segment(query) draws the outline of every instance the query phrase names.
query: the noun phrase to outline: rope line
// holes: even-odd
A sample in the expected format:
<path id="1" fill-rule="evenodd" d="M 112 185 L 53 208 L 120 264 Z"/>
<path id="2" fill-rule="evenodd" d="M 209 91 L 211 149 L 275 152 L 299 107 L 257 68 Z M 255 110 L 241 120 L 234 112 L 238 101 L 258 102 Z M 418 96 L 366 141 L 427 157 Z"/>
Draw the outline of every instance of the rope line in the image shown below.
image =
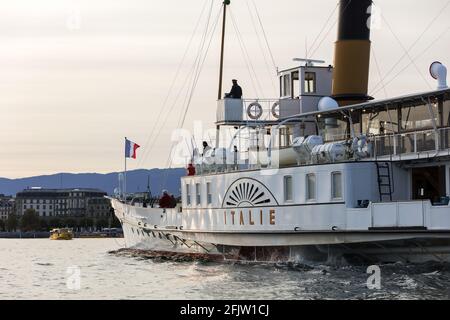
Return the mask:
<path id="1" fill-rule="evenodd" d="M 161 134 L 162 130 L 166 125 L 169 118 L 176 106 L 183 92 L 186 88 L 193 80 L 189 80 L 194 75 L 197 68 L 198 62 L 201 56 L 201 51 L 203 50 L 204 44 L 209 27 L 210 22 L 212 14 L 213 3 L 212 1 L 210 6 L 208 16 L 205 27 L 205 31 L 203 33 L 197 50 L 197 54 L 194 63 L 186 77 L 181 88 L 178 92 L 175 99 L 167 111 L 164 107 L 161 111 L 165 111 L 165 116 L 164 120 L 160 123 L 155 125 L 155 135 L 151 141 L 148 148 L 145 153 L 140 163 L 142 163 L 146 161 L 154 146 L 158 139 Z M 195 30 L 194 35 L 198 29 L 198 26 Z"/>
<path id="2" fill-rule="evenodd" d="M 307 52 L 313 52 L 314 47 L 317 42 L 319 39 L 319 38 L 325 30 L 335 13 L 339 7 L 339 3 L 337 3 L 337 4 L 330 14 L 322 28 L 311 45 L 309 49 L 307 49 Z M 328 34 L 330 31 L 326 34 L 328 35 Z"/>
<path id="3" fill-rule="evenodd" d="M 450 0 L 446 2 L 446 4 L 439 11 L 437 15 L 431 20 L 425 28 L 424 30 L 414 42 L 406 49 L 402 46 L 405 52 L 404 53 L 393 65 L 391 68 L 384 77 L 385 78 L 386 78 L 395 71 L 395 70 L 401 61 L 402 62 L 405 57 L 408 56 L 410 57 L 409 53 L 418 43 L 433 25 L 440 17 L 443 14 L 450 4 Z M 381 85 L 381 81 L 374 86 L 372 90 L 375 91 L 370 95 L 375 95 L 375 93 L 380 91 L 378 87 Z M 383 20 L 387 21 L 382 14 Z M 411 64 L 411 62 L 408 66 L 408 68 Z M 389 28 L 389 24 L 387 22 L 388 26 Z M 395 35 L 394 33 L 394 36 L 398 39 Z M 401 70 L 406 70 L 405 68 Z M 391 82 L 390 80 L 389 83 Z"/>
<path id="4" fill-rule="evenodd" d="M 209 34 L 209 41 L 207 45 L 204 53 L 202 53 L 204 46 L 202 46 L 202 50 L 200 53 L 198 62 L 197 67 L 194 73 L 191 88 L 187 95 L 185 97 L 185 109 L 180 118 L 179 117 L 178 128 L 183 128 L 194 94 L 206 60 L 208 55 L 215 32 L 216 31 L 220 16 L 223 7 L 221 7 L 216 17 L 215 21 Z M 176 143 L 172 141 L 172 143 L 166 164 L 166 168 L 171 168 L 173 162 L 172 153 Z M 167 182 L 168 171 L 165 171 L 163 178 L 161 182 L 162 187 L 165 187 Z M 205 39 L 205 44 L 208 37 L 208 35 Z"/>
<path id="5" fill-rule="evenodd" d="M 263 58 L 266 68 L 267 74 L 270 80 L 275 96 L 276 96 L 277 92 L 276 85 L 275 86 L 274 76 L 272 73 L 267 56 L 267 54 L 263 44 L 262 41 L 261 37 L 258 31 L 255 19 L 250 7 L 249 1 L 246 2 L 249 14 L 250 15 L 252 24 L 256 34 L 260 50 L 261 50 Z"/>
<path id="6" fill-rule="evenodd" d="M 314 56 L 317 51 L 317 49 L 318 51 L 325 40 L 326 40 L 330 33 L 335 27 L 337 24 L 339 19 L 337 17 L 335 21 L 332 25 L 328 30 L 322 39 L 319 43 L 316 49 L 311 53 L 311 57 Z M 350 0 L 346 6 L 343 10 L 344 13 L 348 8 L 350 4 L 351 4 L 353 0 Z"/>
<path id="7" fill-rule="evenodd" d="M 439 41 L 443 36 L 447 35 L 447 32 L 450 31 L 450 26 L 444 30 L 435 40 L 433 40 L 429 46 L 414 58 L 413 59 L 413 60 L 417 60 L 418 59 L 422 56 L 429 50 L 433 47 L 435 43 Z M 394 80 L 407 69 L 409 68 L 412 63 L 413 62 L 411 62 L 402 69 L 393 77 L 387 82 L 386 81 L 385 86 L 389 85 Z M 384 88 L 380 88 L 376 90 L 378 91 L 373 92 L 374 95 L 383 89 Z"/>
<path id="8" fill-rule="evenodd" d="M 253 5 L 255 9 L 255 12 L 259 22 L 268 50 L 274 67 L 275 71 L 277 71 L 277 65 L 275 61 L 274 56 L 269 43 L 266 31 L 265 30 L 259 11 L 254 0 L 252 0 Z"/>
<path id="9" fill-rule="evenodd" d="M 247 66 L 252 83 L 253 86 L 256 94 L 256 96 L 260 96 L 259 94 L 259 90 L 264 91 L 259 81 L 251 59 L 245 44 L 245 42 L 239 29 L 234 16 L 232 10 L 230 10 L 230 15 L 233 27 L 234 27 L 238 41 L 241 51 L 242 54 Z"/>
<path id="10" fill-rule="evenodd" d="M 208 4 L 208 0 L 206 0 L 197 21 L 191 36 L 185 49 L 184 53 L 180 62 L 178 66 L 174 77 L 172 81 L 166 96 L 160 109 L 155 124 L 152 129 L 147 139 L 143 149 L 144 151 L 143 157 L 140 158 L 137 165 L 139 167 L 147 158 L 148 153 L 151 148 L 147 148 L 155 133 L 157 132 L 156 129 L 157 128 L 169 99 L 172 95 L 173 90 L 178 79 L 180 75 L 182 67 L 187 57 L 189 51 L 193 43 L 196 34 L 201 22 L 203 14 L 204 14 Z"/>
<path id="11" fill-rule="evenodd" d="M 372 46 L 371 50 L 374 60 L 377 70 L 378 74 L 380 78 L 380 81 L 383 81 L 383 86 L 385 97 L 386 98 L 388 98 L 388 96 L 386 88 L 384 85 L 384 82 L 380 67 L 378 61 L 374 48 Z"/>

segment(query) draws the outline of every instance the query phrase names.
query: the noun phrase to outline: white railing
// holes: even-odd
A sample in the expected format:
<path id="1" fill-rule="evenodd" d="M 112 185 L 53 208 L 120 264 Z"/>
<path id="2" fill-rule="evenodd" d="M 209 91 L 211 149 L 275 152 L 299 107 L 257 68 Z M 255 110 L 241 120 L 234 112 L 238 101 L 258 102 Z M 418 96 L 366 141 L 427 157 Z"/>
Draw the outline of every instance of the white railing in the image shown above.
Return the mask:
<path id="1" fill-rule="evenodd" d="M 217 122 L 221 123 L 222 122 L 247 122 L 245 123 L 254 122 L 276 122 L 280 119 L 279 99 L 224 99 L 218 101 L 217 114 Z"/>
<path id="2" fill-rule="evenodd" d="M 374 158 L 390 157 L 400 157 L 403 155 L 420 154 L 424 154 L 431 157 L 442 151 L 450 150 L 450 128 L 443 128 L 436 130 L 427 130 L 408 133 L 373 137 L 372 140 L 374 144 L 373 155 Z"/>

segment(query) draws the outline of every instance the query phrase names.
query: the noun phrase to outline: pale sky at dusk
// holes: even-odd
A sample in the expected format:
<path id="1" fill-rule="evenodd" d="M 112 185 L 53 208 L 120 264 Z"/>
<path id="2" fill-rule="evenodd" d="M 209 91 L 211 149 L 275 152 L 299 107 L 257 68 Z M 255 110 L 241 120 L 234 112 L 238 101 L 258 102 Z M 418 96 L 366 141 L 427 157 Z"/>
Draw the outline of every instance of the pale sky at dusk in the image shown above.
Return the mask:
<path id="1" fill-rule="evenodd" d="M 0 0 L 0 86 L 1 136 L 0 177 L 14 178 L 62 172 L 110 172 L 123 170 L 123 138 L 126 136 L 143 146 L 148 139 L 201 11 L 206 2 L 214 1 L 213 20 L 217 14 L 222 1 L 218 0 L 38 0 Z M 449 0 L 410 1 L 378 0 L 376 4 L 405 49 L 409 48 L 434 18 L 434 23 L 410 52 L 411 58 L 419 55 L 441 34 L 446 31 L 445 35 L 415 62 L 422 75 L 412 65 L 388 85 L 386 90 L 389 96 L 425 91 L 436 86 L 428 73 L 429 63 L 438 60 L 450 66 L 450 5 L 440 12 Z M 282 68 L 294 66 L 292 58 L 305 56 L 305 42 L 310 46 L 337 4 L 337 0 L 256 0 L 277 67 Z M 216 111 L 220 28 L 218 26 L 186 120 L 186 128 L 190 129 L 194 120 L 202 120 L 206 126 L 213 127 Z M 247 3 L 252 7 L 252 0 L 232 0 L 231 12 L 236 20 L 264 92 L 261 98 L 276 98 L 273 85 L 278 83 L 273 69 L 271 80 L 258 42 Z M 232 24 L 229 19 L 225 64 L 224 91 L 228 91 L 233 77 L 239 79 L 246 97 L 256 97 Z M 405 52 L 382 19 L 378 28 L 372 31 L 372 47 L 380 67 L 380 73 L 384 76 Z M 182 103 L 177 103 L 165 128 L 155 130 L 161 134 L 145 161 L 129 161 L 129 169 L 164 167 L 169 151 L 171 133 L 176 126 L 182 109 Z M 194 60 L 206 17 L 205 13 L 194 42 L 173 92 L 174 97 L 179 92 Z M 332 64 L 336 28 L 333 28 L 313 56 Z M 372 56 L 370 83 L 372 87 L 379 82 L 380 77 Z M 411 61 L 406 56 L 398 68 L 386 78 L 388 80 Z M 326 29 L 330 29 L 336 20 L 336 13 Z M 376 98 L 385 98 L 384 91 L 376 93 Z M 137 154 L 142 156 L 147 150 L 140 149 Z M 173 102 L 173 96 L 167 105 L 168 110 Z"/>

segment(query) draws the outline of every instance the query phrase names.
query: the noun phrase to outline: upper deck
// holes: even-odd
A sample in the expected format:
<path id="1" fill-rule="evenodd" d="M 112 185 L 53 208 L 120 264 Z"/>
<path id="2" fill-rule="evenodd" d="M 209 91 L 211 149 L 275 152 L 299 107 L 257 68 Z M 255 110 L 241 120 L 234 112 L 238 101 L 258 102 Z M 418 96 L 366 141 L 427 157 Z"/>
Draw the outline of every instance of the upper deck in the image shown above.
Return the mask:
<path id="1" fill-rule="evenodd" d="M 223 154 L 210 153 L 208 162 L 197 161 L 197 174 L 266 168 L 281 167 L 355 161 L 399 161 L 450 156 L 450 89 L 443 89 L 428 92 L 369 102 L 344 107 L 293 114 L 290 107 L 290 115 L 283 118 L 283 108 L 291 103 L 297 103 L 299 99 L 261 100 L 262 115 L 256 119 L 244 116 L 251 103 L 248 101 L 231 99 L 219 102 L 219 114 L 229 116 L 234 113 L 235 121 L 223 121 L 222 125 L 240 127 L 227 148 L 219 148 Z M 310 144 L 304 139 L 312 136 L 322 139 L 319 144 Z M 242 128 L 249 131 L 249 137 L 244 139 L 240 136 Z M 236 154 L 230 151 L 232 144 L 241 146 Z M 231 105 L 233 110 L 225 111 Z"/>

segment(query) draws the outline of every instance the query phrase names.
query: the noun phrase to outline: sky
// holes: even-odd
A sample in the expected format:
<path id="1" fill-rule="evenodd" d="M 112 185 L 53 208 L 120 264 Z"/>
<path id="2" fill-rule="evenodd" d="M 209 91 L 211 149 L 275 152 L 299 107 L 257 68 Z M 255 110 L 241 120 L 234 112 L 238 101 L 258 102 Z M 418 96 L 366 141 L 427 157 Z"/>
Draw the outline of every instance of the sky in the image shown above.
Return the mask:
<path id="1" fill-rule="evenodd" d="M 124 136 L 143 146 L 138 151 L 138 159 L 127 162 L 129 169 L 166 167 L 171 145 L 171 135 L 178 125 L 189 97 L 194 64 L 211 7 L 211 26 L 216 23 L 221 5 L 221 0 L 8 0 L 0 0 L 0 140 L 0 177 L 15 178 L 63 172 L 79 173 L 92 172 L 104 173 L 124 170 Z M 228 18 L 225 55 L 224 92 L 228 91 L 233 78 L 238 78 L 247 98 L 277 98 L 276 70 L 295 66 L 293 58 L 307 56 L 333 63 L 333 51 L 336 34 L 336 0 L 232 0 Z M 430 63 L 437 60 L 450 65 L 449 0 L 416 1 L 378 0 L 376 20 L 372 29 L 372 53 L 369 91 L 379 98 L 432 90 L 436 85 L 427 73 Z M 206 43 L 210 44 L 185 120 L 185 129 L 193 131 L 193 123 L 200 120 L 205 129 L 214 127 L 218 81 L 220 22 Z M 256 5 L 271 51 L 267 47 L 254 5 Z M 386 85 L 383 90 L 376 90 L 381 78 Z M 239 38 L 244 44 L 244 50 L 240 46 Z"/>

